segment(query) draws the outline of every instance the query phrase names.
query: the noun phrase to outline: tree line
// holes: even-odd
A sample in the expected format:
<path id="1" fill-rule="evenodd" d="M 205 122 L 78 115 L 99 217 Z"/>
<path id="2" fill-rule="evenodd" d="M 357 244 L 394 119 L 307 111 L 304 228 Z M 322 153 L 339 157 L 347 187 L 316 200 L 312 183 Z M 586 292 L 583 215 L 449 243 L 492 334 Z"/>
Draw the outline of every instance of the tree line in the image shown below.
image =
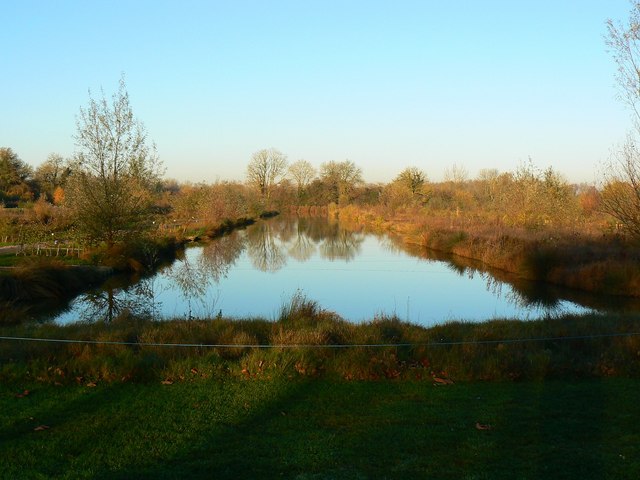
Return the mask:
<path id="1" fill-rule="evenodd" d="M 633 124 L 625 143 L 606 166 L 599 185 L 572 185 L 553 168 L 540 169 L 530 159 L 510 173 L 487 168 L 471 180 L 464 166 L 454 165 L 448 169 L 443 182 L 430 182 L 427 173 L 416 167 L 406 167 L 388 184 L 364 182 L 361 168 L 349 160 L 324 162 L 317 169 L 303 158 L 289 163 L 286 155 L 275 148 L 265 148 L 254 153 L 248 161 L 245 182 L 183 183 L 163 178 L 164 169 L 142 123 L 134 116 L 123 77 L 111 98 L 89 96 L 88 105 L 80 109 L 75 137 L 76 153 L 68 160 L 54 153 L 35 169 L 26 163 L 9 147 L 0 147 L 0 204 L 5 214 L 0 216 L 0 233 L 33 231 L 33 238 L 63 232 L 86 244 L 104 243 L 109 246 L 155 231 L 159 228 L 182 229 L 293 207 L 355 204 L 376 206 L 391 214 L 410 215 L 461 222 L 510 226 L 528 229 L 561 228 L 579 229 L 613 226 L 635 237 L 640 237 L 640 27 L 640 2 L 634 2 L 628 23 L 619 24 L 609 21 L 607 42 L 617 66 L 620 97 L 631 109 Z M 23 207 L 24 215 L 8 215 L 14 207 Z"/>

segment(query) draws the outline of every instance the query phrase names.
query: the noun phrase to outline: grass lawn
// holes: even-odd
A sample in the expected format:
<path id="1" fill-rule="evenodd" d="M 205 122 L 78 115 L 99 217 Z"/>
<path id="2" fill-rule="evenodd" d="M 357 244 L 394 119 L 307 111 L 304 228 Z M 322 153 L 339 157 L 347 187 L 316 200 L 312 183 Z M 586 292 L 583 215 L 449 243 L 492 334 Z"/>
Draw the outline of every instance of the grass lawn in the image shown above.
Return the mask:
<path id="1" fill-rule="evenodd" d="M 0 254 L 0 266 L 15 266 L 18 262 L 19 257 L 14 254 L 16 253 L 3 253 L 5 254 Z"/>
<path id="2" fill-rule="evenodd" d="M 157 382 L 59 386 L 11 382 L 0 385 L 0 477 L 4 479 L 71 478 L 295 478 L 302 479 L 427 478 L 450 479 L 640 479 L 640 410 L 638 403 L 640 380 L 612 379 L 570 381 L 467 383 L 436 387 L 429 382 L 397 381 L 346 382 L 320 378 L 291 380 L 284 377 L 269 380 L 203 379 L 194 374 L 194 378 L 168 385 Z M 489 425 L 491 429 L 479 430 L 475 424 Z M 29 395 L 16 396 L 26 389 Z M 34 430 L 42 424 L 50 428 Z"/>

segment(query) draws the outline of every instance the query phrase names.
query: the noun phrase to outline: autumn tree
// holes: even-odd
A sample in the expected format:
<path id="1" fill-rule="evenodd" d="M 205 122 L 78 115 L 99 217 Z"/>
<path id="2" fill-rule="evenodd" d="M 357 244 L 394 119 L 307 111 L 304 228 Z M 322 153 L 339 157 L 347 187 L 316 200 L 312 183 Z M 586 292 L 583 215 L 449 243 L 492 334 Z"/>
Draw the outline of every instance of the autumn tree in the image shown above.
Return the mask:
<path id="1" fill-rule="evenodd" d="M 149 226 L 149 211 L 152 201 L 152 187 L 162 173 L 154 145 L 149 145 L 144 126 L 134 117 L 124 79 L 120 79 L 118 90 L 109 101 L 104 95 L 97 100 L 90 96 L 88 107 L 80 109 L 75 137 L 77 149 L 74 160 L 73 171 L 66 194 L 66 200 L 72 212 L 76 225 L 91 240 L 105 241 L 108 246 L 131 236 L 139 234 Z"/>
<path id="2" fill-rule="evenodd" d="M 44 194 L 47 199 L 55 203 L 54 197 L 57 197 L 59 203 L 62 194 L 60 190 L 64 185 L 71 172 L 71 169 L 63 157 L 55 153 L 51 153 L 43 163 L 35 169 L 34 178 L 39 187 L 41 196 Z M 54 193 L 58 191 L 57 195 Z"/>
<path id="3" fill-rule="evenodd" d="M 422 170 L 416 167 L 408 167 L 403 170 L 395 179 L 394 181 L 404 186 L 410 191 L 413 196 L 421 193 L 424 186 L 427 181 L 427 176 Z"/>
<path id="4" fill-rule="evenodd" d="M 538 228 L 546 224 L 565 224 L 575 219 L 579 210 L 578 200 L 573 189 L 562 175 L 551 167 L 541 171 L 529 158 L 529 161 L 520 165 L 513 174 L 508 177 L 508 183 L 503 183 L 503 188 L 507 190 L 506 194 L 501 195 L 503 214 L 513 223 L 530 228 Z"/>
<path id="5" fill-rule="evenodd" d="M 329 197 L 331 201 L 337 204 L 343 204 L 348 202 L 355 187 L 363 182 L 361 169 L 355 165 L 352 161 L 346 160 L 341 162 L 333 161 L 327 162 L 322 164 L 320 170 L 320 178 L 324 185 L 329 190 Z"/>
<path id="6" fill-rule="evenodd" d="M 310 184 L 316 176 L 316 169 L 307 161 L 301 159 L 290 165 L 288 169 L 288 174 L 294 181 L 297 191 L 297 197 L 299 203 L 302 200 L 305 190 Z"/>
<path id="7" fill-rule="evenodd" d="M 392 210 L 402 207 L 406 207 L 425 202 L 427 198 L 423 190 L 427 179 L 426 175 L 423 171 L 416 167 L 408 167 L 399 173 L 393 181 L 384 187 L 380 196 L 381 203 Z"/>
<path id="8" fill-rule="evenodd" d="M 287 171 L 287 156 L 274 148 L 264 149 L 258 151 L 253 154 L 250 162 L 247 167 L 247 179 L 248 183 L 256 188 L 261 194 L 265 207 L 269 207 L 269 201 L 274 187 L 283 177 Z"/>

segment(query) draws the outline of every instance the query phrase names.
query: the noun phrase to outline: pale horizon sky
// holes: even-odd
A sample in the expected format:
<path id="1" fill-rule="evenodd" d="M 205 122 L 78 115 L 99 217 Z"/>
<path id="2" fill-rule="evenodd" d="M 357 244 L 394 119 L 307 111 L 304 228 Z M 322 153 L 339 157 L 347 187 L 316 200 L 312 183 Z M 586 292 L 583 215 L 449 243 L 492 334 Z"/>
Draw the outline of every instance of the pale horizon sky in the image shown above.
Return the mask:
<path id="1" fill-rule="evenodd" d="M 627 0 L 602 0 L 366 1 L 108 1 L 2 1 L 0 104 L 0 147 L 11 147 L 24 161 L 36 167 L 53 151 L 65 157 L 73 156 L 77 113 L 89 102 L 88 89 L 96 98 L 102 87 L 107 97 L 117 90 L 119 78 L 124 73 L 133 111 L 156 144 L 168 177 L 183 181 L 243 180 L 247 163 L 255 151 L 275 146 L 292 162 L 304 158 L 317 167 L 325 161 L 349 159 L 362 168 L 366 182 L 388 182 L 407 166 L 418 166 L 437 182 L 453 164 L 464 167 L 473 178 L 483 167 L 511 172 L 530 157 L 539 168 L 551 166 L 573 182 L 594 182 L 611 154 L 623 140 L 631 125 L 630 114 L 616 98 L 615 65 L 605 44 L 606 19 L 626 21 L 631 5 Z"/>

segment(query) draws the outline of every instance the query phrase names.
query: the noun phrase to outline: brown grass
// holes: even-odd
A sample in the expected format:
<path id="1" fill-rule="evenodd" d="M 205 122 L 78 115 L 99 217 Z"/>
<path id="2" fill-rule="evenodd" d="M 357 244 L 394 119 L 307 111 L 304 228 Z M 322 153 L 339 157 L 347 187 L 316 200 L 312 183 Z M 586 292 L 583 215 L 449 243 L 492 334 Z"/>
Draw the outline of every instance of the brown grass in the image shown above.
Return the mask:
<path id="1" fill-rule="evenodd" d="M 640 297 L 640 249 L 632 240 L 616 234 L 586 232 L 577 232 L 571 228 L 564 229 L 559 227 L 534 230 L 487 223 L 474 223 L 469 220 L 454 222 L 443 216 L 426 216 L 418 210 L 402 211 L 386 218 L 381 209 L 364 209 L 360 207 L 350 206 L 340 210 L 340 219 L 380 231 L 387 231 L 401 235 L 405 242 L 433 250 L 481 261 L 489 267 L 500 269 L 516 274 L 523 279 L 547 282 L 591 292 L 613 295 Z"/>

